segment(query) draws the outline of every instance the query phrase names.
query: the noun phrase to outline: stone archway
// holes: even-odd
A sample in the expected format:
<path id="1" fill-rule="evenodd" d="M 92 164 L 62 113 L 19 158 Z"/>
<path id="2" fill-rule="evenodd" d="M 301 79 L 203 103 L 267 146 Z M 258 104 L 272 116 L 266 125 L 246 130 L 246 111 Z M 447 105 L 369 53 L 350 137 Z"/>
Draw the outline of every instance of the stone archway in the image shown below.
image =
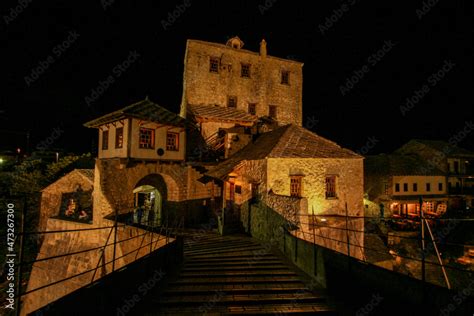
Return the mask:
<path id="1" fill-rule="evenodd" d="M 162 175 L 158 174 L 148 174 L 137 182 L 133 190 L 134 198 L 134 210 L 133 221 L 140 224 L 146 224 L 150 226 L 157 226 L 162 224 L 163 214 L 163 206 L 168 198 L 168 187 Z"/>

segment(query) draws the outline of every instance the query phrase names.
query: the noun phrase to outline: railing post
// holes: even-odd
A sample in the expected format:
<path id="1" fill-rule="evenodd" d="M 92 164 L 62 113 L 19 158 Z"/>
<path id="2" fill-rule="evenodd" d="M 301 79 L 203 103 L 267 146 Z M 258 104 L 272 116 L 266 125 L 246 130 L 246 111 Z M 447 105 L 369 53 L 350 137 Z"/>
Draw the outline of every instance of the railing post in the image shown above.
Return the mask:
<path id="1" fill-rule="evenodd" d="M 422 264 L 421 268 L 422 276 L 422 281 L 425 282 L 425 242 L 424 223 L 425 219 L 424 218 L 424 213 L 422 207 L 422 198 L 420 195 L 419 200 L 420 213 L 421 217 L 420 219 L 421 231 L 421 238 L 422 258 Z"/>
<path id="2" fill-rule="evenodd" d="M 114 240 L 113 255 L 112 268 L 112 272 L 116 271 L 115 270 L 115 265 L 116 251 L 117 233 L 117 229 L 118 211 L 118 206 L 116 206 L 115 209 L 115 215 L 114 232 Z"/>

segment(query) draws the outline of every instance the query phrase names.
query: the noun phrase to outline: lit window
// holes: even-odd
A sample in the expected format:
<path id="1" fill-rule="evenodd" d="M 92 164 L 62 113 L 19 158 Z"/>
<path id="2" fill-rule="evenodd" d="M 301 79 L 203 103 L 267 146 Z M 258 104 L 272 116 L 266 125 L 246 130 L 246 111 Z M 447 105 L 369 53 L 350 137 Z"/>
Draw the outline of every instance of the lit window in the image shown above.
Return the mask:
<path id="1" fill-rule="evenodd" d="M 169 132 L 167 133 L 166 144 L 166 149 L 170 151 L 178 151 L 179 149 L 179 134 L 177 133 L 173 133 Z"/>
<path id="2" fill-rule="evenodd" d="M 235 96 L 230 96 L 229 95 L 228 100 L 227 106 L 230 108 L 236 108 L 237 106 L 237 97 Z"/>
<path id="3" fill-rule="evenodd" d="M 443 191 L 443 183 L 438 183 L 438 191 Z"/>
<path id="4" fill-rule="evenodd" d="M 404 192 L 407 192 L 408 190 L 408 185 L 409 184 L 405 183 L 404 182 L 403 187 Z"/>
<path id="5" fill-rule="evenodd" d="M 336 198 L 336 176 L 332 175 L 334 176 L 326 176 L 325 182 L 326 186 L 326 198 Z"/>
<path id="6" fill-rule="evenodd" d="M 432 212 L 434 211 L 434 202 L 425 202 L 425 211 Z"/>
<path id="7" fill-rule="evenodd" d="M 400 185 L 401 184 L 397 183 L 395 185 L 395 192 L 400 192 Z"/>
<path id="8" fill-rule="evenodd" d="M 431 184 L 430 183 L 426 183 L 426 191 L 429 192 L 431 191 Z"/>
<path id="9" fill-rule="evenodd" d="M 277 118 L 277 107 L 274 105 L 270 105 L 269 108 L 269 116 L 275 119 Z"/>
<path id="10" fill-rule="evenodd" d="M 252 115 L 256 115 L 256 104 L 254 103 L 249 103 L 248 106 L 248 113 Z"/>
<path id="11" fill-rule="evenodd" d="M 154 147 L 154 129 L 140 128 L 139 143 L 139 148 L 149 149 L 153 149 Z"/>
<path id="12" fill-rule="evenodd" d="M 413 192 L 417 192 L 417 183 L 413 183 Z"/>
<path id="13" fill-rule="evenodd" d="M 115 148 L 122 148 L 123 146 L 123 127 L 119 127 L 121 128 L 116 128 L 115 143 Z"/>
<path id="14" fill-rule="evenodd" d="M 219 71 L 219 59 L 214 57 L 211 57 L 210 60 L 210 66 L 209 71 L 214 73 L 218 73 Z"/>
<path id="15" fill-rule="evenodd" d="M 289 71 L 282 71 L 281 74 L 281 84 L 289 84 L 289 75 L 290 75 Z"/>
<path id="16" fill-rule="evenodd" d="M 296 197 L 301 197 L 302 195 L 302 176 L 291 176 L 290 179 L 290 195 Z"/>
<path id="17" fill-rule="evenodd" d="M 109 131 L 107 130 L 102 132 L 102 150 L 107 150 L 108 148 L 109 135 Z"/>
<path id="18" fill-rule="evenodd" d="M 241 77 L 250 78 L 250 64 L 241 64 Z"/>

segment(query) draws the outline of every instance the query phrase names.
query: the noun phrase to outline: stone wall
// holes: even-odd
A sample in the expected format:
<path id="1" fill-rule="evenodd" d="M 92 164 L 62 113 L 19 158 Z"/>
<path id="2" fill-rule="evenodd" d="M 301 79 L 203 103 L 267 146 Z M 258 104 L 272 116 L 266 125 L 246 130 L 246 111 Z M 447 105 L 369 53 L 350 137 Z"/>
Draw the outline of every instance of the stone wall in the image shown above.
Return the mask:
<path id="1" fill-rule="evenodd" d="M 61 197 L 62 193 L 74 192 L 79 186 L 84 191 L 89 191 L 93 190 L 93 182 L 78 171 L 74 170 L 42 190 L 40 213 L 39 224 L 38 231 L 45 231 L 47 219 L 53 216 L 57 216 L 59 214 L 61 203 Z"/>
<path id="2" fill-rule="evenodd" d="M 295 174 L 299 174 L 304 175 L 302 182 L 303 191 L 302 196 L 308 199 L 308 214 L 336 214 L 345 215 L 346 211 L 345 204 L 347 204 L 349 215 L 361 216 L 364 214 L 363 197 L 364 192 L 363 181 L 363 159 L 331 159 L 309 158 L 302 159 L 292 158 L 269 158 L 267 166 L 268 182 L 268 189 L 272 189 L 275 194 L 290 196 L 290 175 Z M 326 199 L 325 194 L 325 179 L 326 175 L 336 175 L 336 188 L 337 198 Z"/>
<path id="3" fill-rule="evenodd" d="M 277 119 L 282 124 L 291 124 L 302 125 L 302 63 L 268 56 L 264 57 L 257 53 L 241 49 L 235 49 L 224 45 L 193 40 L 188 40 L 184 64 L 183 87 L 183 96 L 180 115 L 185 116 L 187 104 L 227 106 L 228 96 L 237 96 L 237 108 L 247 112 L 249 103 L 256 103 L 256 113 L 259 117 L 269 115 L 269 105 L 275 105 L 277 109 Z M 209 71 L 211 57 L 219 58 L 219 73 L 214 73 Z M 250 78 L 241 77 L 241 63 L 250 64 Z M 281 84 L 281 71 L 290 71 L 289 84 Z"/>
<path id="4" fill-rule="evenodd" d="M 46 234 L 36 260 L 105 246 L 104 256 L 101 260 L 102 249 L 96 249 L 82 253 L 41 261 L 34 263 L 28 282 L 27 291 L 83 273 L 83 274 L 65 281 L 30 293 L 23 298 L 21 314 L 25 315 L 81 287 L 85 286 L 111 272 L 112 272 L 114 233 L 114 229 L 108 228 L 107 229 L 89 230 Z M 127 226 L 118 228 L 115 258 L 119 258 L 115 263 L 116 270 L 149 253 L 164 245 L 164 236 L 149 233 L 139 228 Z M 46 231 L 60 230 L 64 231 L 88 228 L 95 228 L 90 225 L 57 219 L 48 219 Z M 104 227 L 113 226 L 113 221 L 103 220 Z M 97 269 L 96 274 L 86 271 L 94 269 L 99 265 L 107 264 Z M 145 245 L 138 253 L 132 250 L 138 249 Z"/>

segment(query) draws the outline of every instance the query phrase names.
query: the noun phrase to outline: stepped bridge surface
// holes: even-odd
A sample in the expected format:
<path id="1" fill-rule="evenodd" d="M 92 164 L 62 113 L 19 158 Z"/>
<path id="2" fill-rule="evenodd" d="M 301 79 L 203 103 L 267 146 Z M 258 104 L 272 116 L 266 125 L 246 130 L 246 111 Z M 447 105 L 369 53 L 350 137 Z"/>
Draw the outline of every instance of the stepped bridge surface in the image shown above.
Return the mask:
<path id="1" fill-rule="evenodd" d="M 34 312 L 46 315 L 83 315 L 91 312 L 103 315 L 240 315 L 273 314 L 344 315 L 383 315 L 403 315 L 438 314 L 448 310 L 450 315 L 465 315 L 474 312 L 473 290 L 467 295 L 457 297 L 465 288 L 449 289 L 386 269 L 315 244 L 288 231 L 283 236 L 283 251 L 268 242 L 260 241 L 245 234 L 237 233 L 221 236 L 216 229 L 184 229 L 176 223 L 159 231 L 165 242 L 163 246 L 153 250 L 147 243 L 142 244 L 150 252 L 135 261 L 45 306 Z M 324 261 L 324 270 L 317 273 L 326 282 L 316 283 L 316 264 L 322 257 Z M 141 225 L 143 229 L 156 233 L 156 227 Z M 312 264 L 313 268 L 307 269 L 308 261 Z M 155 277 L 159 270 L 159 278 Z"/>
<path id="2" fill-rule="evenodd" d="M 220 236 L 215 233 L 200 234 L 195 237 L 189 236 L 184 240 L 184 260 L 182 268 L 167 284 L 165 288 L 147 296 L 133 313 L 135 315 L 187 315 L 206 314 L 210 315 L 233 314 L 243 315 L 258 314 L 299 313 L 318 315 L 335 315 L 335 308 L 323 287 L 317 287 L 309 283 L 308 277 L 281 257 L 273 253 L 250 237 L 243 235 Z"/>

